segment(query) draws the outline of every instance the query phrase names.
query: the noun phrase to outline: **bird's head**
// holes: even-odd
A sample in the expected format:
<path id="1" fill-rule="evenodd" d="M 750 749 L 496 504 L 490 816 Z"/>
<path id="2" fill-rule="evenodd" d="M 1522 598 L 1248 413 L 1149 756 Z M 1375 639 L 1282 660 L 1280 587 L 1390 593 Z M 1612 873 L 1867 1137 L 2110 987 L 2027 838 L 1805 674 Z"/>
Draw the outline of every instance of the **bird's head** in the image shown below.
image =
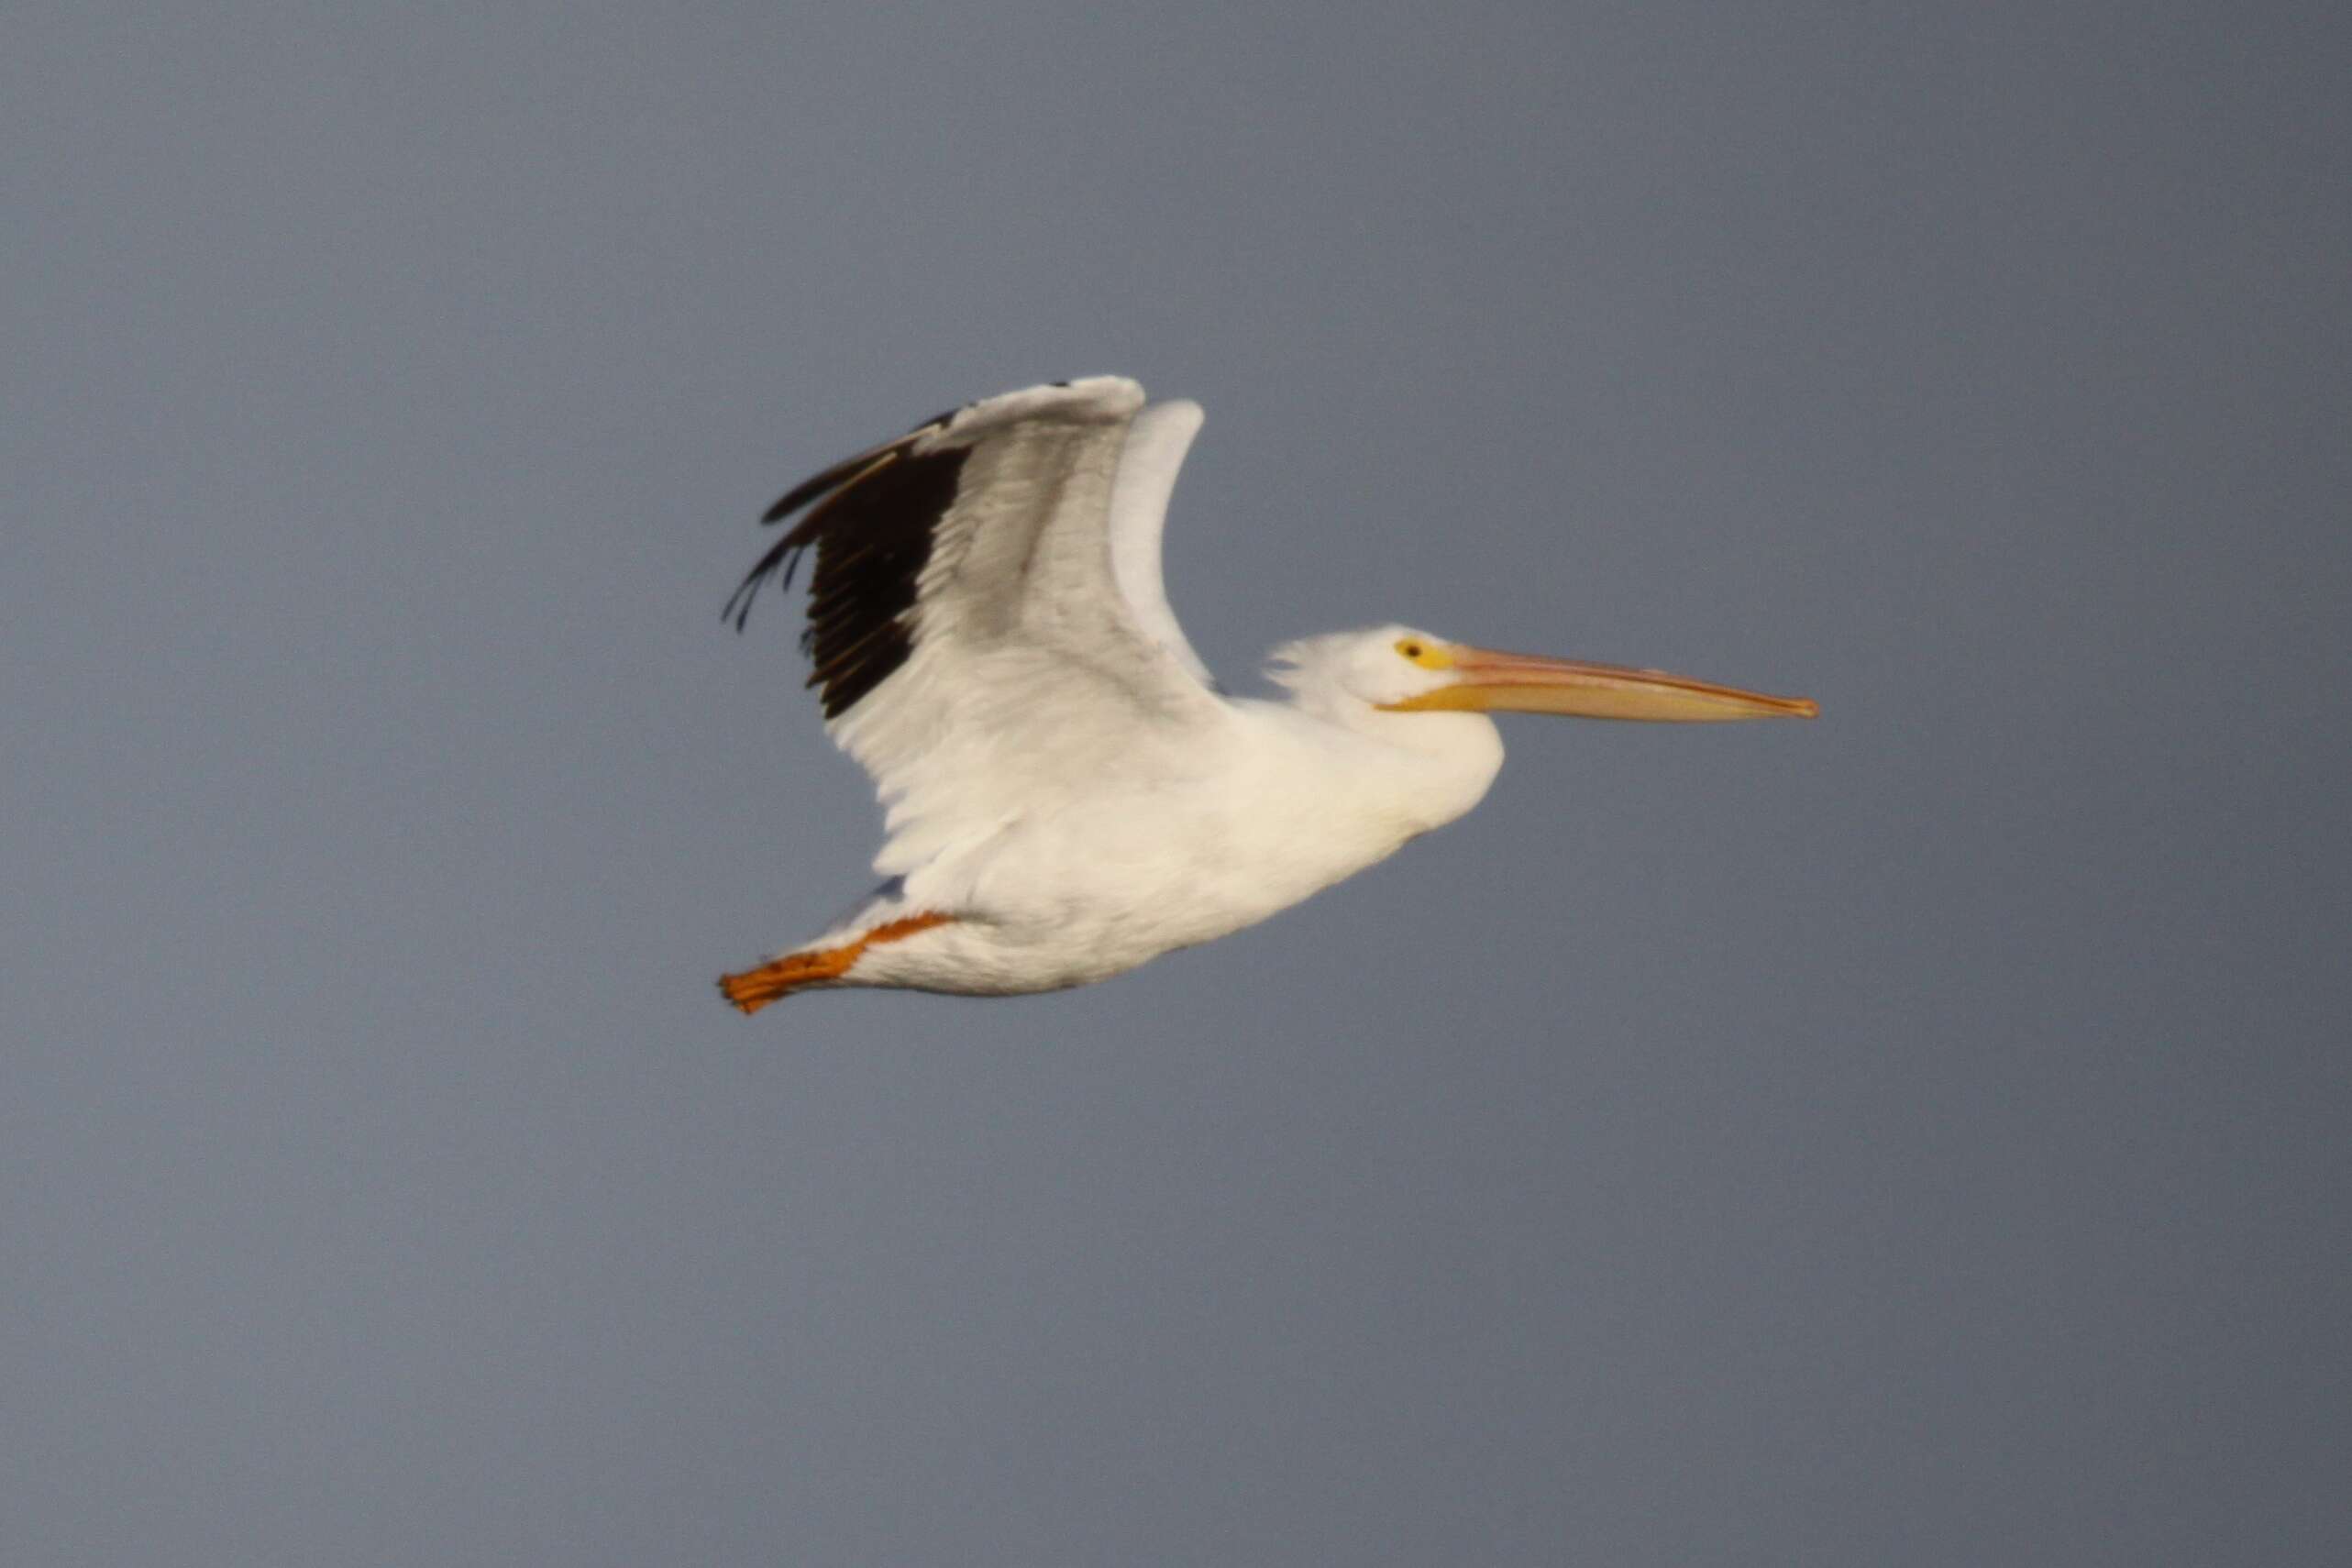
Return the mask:
<path id="1" fill-rule="evenodd" d="M 1521 712 L 1624 720 L 1707 722 L 1777 717 L 1814 717 L 1818 706 L 1809 699 L 1771 696 L 1647 669 L 1496 651 L 1448 640 L 1402 624 L 1305 639 L 1276 649 L 1273 679 L 1295 691 L 1302 704 L 1331 715 Z"/>

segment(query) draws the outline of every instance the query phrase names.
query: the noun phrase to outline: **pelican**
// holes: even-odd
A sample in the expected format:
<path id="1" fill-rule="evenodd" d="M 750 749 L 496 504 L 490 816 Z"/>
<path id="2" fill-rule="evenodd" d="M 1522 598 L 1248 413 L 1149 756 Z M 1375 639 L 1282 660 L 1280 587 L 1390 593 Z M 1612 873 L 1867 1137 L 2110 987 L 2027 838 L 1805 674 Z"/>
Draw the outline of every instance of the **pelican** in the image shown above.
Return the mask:
<path id="1" fill-rule="evenodd" d="M 723 612 L 741 632 L 763 583 L 788 588 L 801 555 L 816 557 L 803 639 L 830 736 L 871 775 L 887 812 L 878 889 L 813 940 L 719 982 L 724 998 L 747 1015 L 798 991 L 857 987 L 1003 996 L 1086 985 L 1252 925 L 1372 865 L 1470 811 L 1487 791 L 1504 757 L 1495 711 L 1663 722 L 1815 716 L 1816 705 L 1647 670 L 1487 650 L 1399 624 L 1310 637 L 1275 648 L 1267 673 L 1287 700 L 1235 699 L 1219 690 L 1168 607 L 1159 547 L 1175 477 L 1204 416 L 1190 401 L 1151 404 L 1134 381 L 1100 377 L 1020 390 L 970 403 L 823 470 L 784 495 L 761 520 L 769 526 L 804 513 L 754 566 Z"/>

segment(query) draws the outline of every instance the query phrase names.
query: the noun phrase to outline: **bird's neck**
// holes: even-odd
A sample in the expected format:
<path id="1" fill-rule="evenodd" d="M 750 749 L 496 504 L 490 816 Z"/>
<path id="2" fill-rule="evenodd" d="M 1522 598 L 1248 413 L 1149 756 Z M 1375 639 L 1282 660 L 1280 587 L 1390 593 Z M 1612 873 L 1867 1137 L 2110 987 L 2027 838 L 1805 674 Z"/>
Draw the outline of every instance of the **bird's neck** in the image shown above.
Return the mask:
<path id="1" fill-rule="evenodd" d="M 1399 788 L 1410 788 L 1414 807 L 1425 824 L 1423 831 L 1452 822 L 1474 808 L 1488 791 L 1501 767 L 1505 752 L 1497 725 L 1486 714 L 1472 712 L 1391 712 L 1366 708 L 1358 729 L 1398 757 Z"/>
<path id="2" fill-rule="evenodd" d="M 1300 754 L 1299 772 L 1320 774 L 1315 786 L 1336 810 L 1360 809 L 1395 821 L 1407 837 L 1449 823 L 1473 809 L 1486 794 L 1505 756 L 1498 728 L 1486 715 L 1471 712 L 1386 712 L 1358 702 L 1331 712 L 1301 704 L 1269 704 L 1268 719 L 1287 733 Z"/>

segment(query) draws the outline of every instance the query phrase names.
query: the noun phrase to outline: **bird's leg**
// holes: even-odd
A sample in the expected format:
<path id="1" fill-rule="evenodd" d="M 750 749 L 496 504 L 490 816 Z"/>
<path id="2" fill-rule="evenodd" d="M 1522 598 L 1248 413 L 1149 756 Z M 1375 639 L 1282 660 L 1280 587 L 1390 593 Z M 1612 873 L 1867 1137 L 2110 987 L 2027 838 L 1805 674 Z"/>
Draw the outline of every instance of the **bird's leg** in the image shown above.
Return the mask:
<path id="1" fill-rule="evenodd" d="M 869 946 L 899 940 L 947 922 L 954 917 L 934 913 L 922 913 L 888 922 L 841 945 L 788 954 L 753 969 L 721 977 L 718 985 L 726 999 L 747 1016 L 802 988 L 843 978 Z"/>
<path id="2" fill-rule="evenodd" d="M 747 1016 L 808 985 L 838 978 L 848 970 L 858 950 L 855 944 L 846 947 L 788 955 L 750 970 L 723 976 L 718 983 L 723 994 L 728 1001 Z"/>

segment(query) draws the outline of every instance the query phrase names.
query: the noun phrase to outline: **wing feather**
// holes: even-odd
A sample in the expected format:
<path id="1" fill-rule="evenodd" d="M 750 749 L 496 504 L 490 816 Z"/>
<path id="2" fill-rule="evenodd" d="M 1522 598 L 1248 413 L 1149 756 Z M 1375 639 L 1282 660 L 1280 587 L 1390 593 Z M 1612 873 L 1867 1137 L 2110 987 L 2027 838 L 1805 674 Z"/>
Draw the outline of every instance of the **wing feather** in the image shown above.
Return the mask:
<path id="1" fill-rule="evenodd" d="M 1113 571 L 1119 587 L 1143 631 L 1203 684 L 1213 686 L 1213 676 L 1189 643 L 1166 599 L 1163 577 L 1161 540 L 1171 496 L 1182 463 L 1205 418 L 1199 404 L 1189 401 L 1174 401 L 1145 407 L 1132 422 L 1123 445 L 1110 507 L 1109 526 Z"/>
<path id="2" fill-rule="evenodd" d="M 1188 403 L 1142 412 L 1143 390 L 1125 379 L 1098 378 L 985 399 L 828 469 L 785 495 L 764 521 L 807 513 L 754 568 L 727 606 L 740 629 L 763 581 L 789 581 L 801 553 L 816 552 L 805 646 L 833 737 L 871 774 L 886 806 L 889 838 L 875 866 L 885 876 L 904 875 L 946 849 L 1120 780 L 1180 773 L 1198 764 L 1206 734 L 1231 722 L 1165 602 L 1157 562 L 1161 516 L 1199 413 Z"/>

